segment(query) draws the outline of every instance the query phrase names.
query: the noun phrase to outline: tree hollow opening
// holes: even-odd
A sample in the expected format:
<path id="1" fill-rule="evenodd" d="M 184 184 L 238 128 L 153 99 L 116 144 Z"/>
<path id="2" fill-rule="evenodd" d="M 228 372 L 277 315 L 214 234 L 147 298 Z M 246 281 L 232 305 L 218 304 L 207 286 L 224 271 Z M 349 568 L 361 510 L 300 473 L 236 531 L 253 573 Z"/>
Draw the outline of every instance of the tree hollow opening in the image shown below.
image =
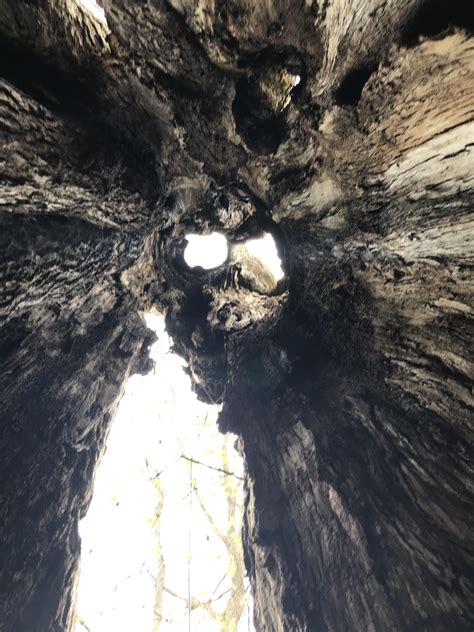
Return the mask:
<path id="1" fill-rule="evenodd" d="M 82 557 L 77 610 L 77 632 L 131 631 L 150 632 L 176 632 L 190 629 L 194 632 L 249 632 L 253 629 L 249 583 L 246 577 L 241 540 L 243 505 L 243 461 L 235 448 L 236 436 L 218 432 L 216 422 L 220 407 L 199 402 L 192 390 L 184 361 L 172 352 L 162 316 L 146 314 L 147 325 L 157 333 L 158 339 L 151 349 L 150 356 L 155 362 L 155 369 L 146 376 L 133 376 L 129 381 L 108 438 L 107 449 L 97 471 L 93 498 L 87 515 L 81 522 Z"/>
<path id="2" fill-rule="evenodd" d="M 228 245 L 225 236 L 219 233 L 215 232 L 208 235 L 188 234 L 186 236 L 187 245 L 184 251 L 184 259 L 187 265 L 192 268 L 200 266 L 204 269 L 212 269 L 217 267 L 226 261 L 228 254 Z"/>

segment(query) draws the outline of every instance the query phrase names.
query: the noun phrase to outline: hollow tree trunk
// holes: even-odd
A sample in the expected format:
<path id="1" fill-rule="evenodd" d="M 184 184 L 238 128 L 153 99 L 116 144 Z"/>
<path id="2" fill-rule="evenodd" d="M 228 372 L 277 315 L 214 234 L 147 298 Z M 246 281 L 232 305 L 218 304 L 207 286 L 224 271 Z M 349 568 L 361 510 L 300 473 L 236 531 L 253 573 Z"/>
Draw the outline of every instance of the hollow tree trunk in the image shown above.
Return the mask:
<path id="1" fill-rule="evenodd" d="M 91 480 L 127 376 L 148 369 L 147 349 L 151 339 L 133 307 L 131 272 L 145 275 L 147 235 L 136 227 L 149 222 L 150 209 L 139 196 L 120 185 L 124 170 L 104 155 L 96 136 L 78 129 L 3 81 L 0 85 L 0 208 L 0 352 L 1 364 L 0 387 L 2 395 L 1 456 L 2 463 L 0 625 L 3 630 L 64 630 L 73 627 L 73 605 L 80 547 L 77 524 L 89 504 Z M 108 227 L 120 224 L 121 230 Z"/>
<path id="2" fill-rule="evenodd" d="M 71 630 L 79 548 L 76 523 L 87 507 L 94 470 L 125 380 L 134 370 L 145 370 L 149 338 L 136 312 L 154 305 L 164 310 L 177 346 L 188 361 L 200 396 L 224 399 L 220 427 L 240 435 L 245 457 L 247 491 L 244 546 L 254 596 L 256 628 L 263 631 L 374 630 L 471 630 L 474 622 L 473 546 L 472 377 L 474 146 L 474 68 L 473 9 L 465 2 L 260 0 L 104 1 L 108 24 L 96 21 L 73 0 L 0 1 L 0 34 L 4 53 L 0 68 L 0 305 L 2 530 L 0 588 L 2 630 Z M 247 288 L 221 289 L 225 268 L 205 275 L 187 270 L 182 260 L 183 234 L 214 229 L 225 232 L 232 242 L 271 229 L 283 257 L 287 279 L 269 296 Z"/>

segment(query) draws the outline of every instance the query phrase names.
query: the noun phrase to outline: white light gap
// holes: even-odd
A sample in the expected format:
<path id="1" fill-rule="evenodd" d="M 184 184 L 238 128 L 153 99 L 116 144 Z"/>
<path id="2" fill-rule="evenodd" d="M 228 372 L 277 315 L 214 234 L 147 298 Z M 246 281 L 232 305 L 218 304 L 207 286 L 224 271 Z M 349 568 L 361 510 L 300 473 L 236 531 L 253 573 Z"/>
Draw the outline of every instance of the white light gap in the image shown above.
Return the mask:
<path id="1" fill-rule="evenodd" d="M 185 239 L 189 242 L 184 251 L 184 259 L 188 266 L 193 267 L 200 266 L 205 269 L 212 269 L 224 263 L 228 254 L 228 247 L 226 238 L 222 234 L 214 232 L 208 235 L 187 234 Z"/>
<path id="2" fill-rule="evenodd" d="M 273 275 L 276 281 L 280 280 L 284 275 L 277 249 L 273 236 L 269 233 L 265 233 L 262 237 L 245 242 L 246 249 L 254 256 L 260 260 L 262 264 L 268 268 Z"/>
<path id="3" fill-rule="evenodd" d="M 233 446 L 236 437 L 219 434 L 215 423 L 220 408 L 199 402 L 191 389 L 190 379 L 183 371 L 184 361 L 170 351 L 170 341 L 165 331 L 164 319 L 156 314 L 147 314 L 147 324 L 158 333 L 158 341 L 152 346 L 151 356 L 156 362 L 155 370 L 145 376 L 133 376 L 128 383 L 107 441 L 107 449 L 97 470 L 92 501 L 87 516 L 79 523 L 82 546 L 81 574 L 77 602 L 77 632 L 223 632 L 253 632 L 250 595 L 242 558 L 234 559 L 225 544 L 226 537 L 240 539 L 243 497 L 242 481 L 243 463 Z M 229 498 L 239 509 L 228 520 Z M 239 595 L 232 613 L 229 604 L 231 595 Z M 227 623 L 223 618 L 226 612 L 230 618 Z M 188 608 L 190 599 L 192 608 L 190 618 Z"/>

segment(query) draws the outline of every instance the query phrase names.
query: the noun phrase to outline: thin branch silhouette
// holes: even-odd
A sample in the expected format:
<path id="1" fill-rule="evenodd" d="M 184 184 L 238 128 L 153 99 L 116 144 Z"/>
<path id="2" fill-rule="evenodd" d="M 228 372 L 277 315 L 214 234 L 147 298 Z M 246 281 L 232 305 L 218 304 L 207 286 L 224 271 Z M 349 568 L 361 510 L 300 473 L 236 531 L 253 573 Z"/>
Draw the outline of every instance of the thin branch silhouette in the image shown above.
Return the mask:
<path id="1" fill-rule="evenodd" d="M 213 466 L 210 465 L 195 459 L 184 454 L 182 454 L 180 458 L 186 460 L 195 464 L 200 465 L 229 476 L 232 476 L 240 480 L 244 480 L 244 478 L 236 474 L 225 469 Z"/>

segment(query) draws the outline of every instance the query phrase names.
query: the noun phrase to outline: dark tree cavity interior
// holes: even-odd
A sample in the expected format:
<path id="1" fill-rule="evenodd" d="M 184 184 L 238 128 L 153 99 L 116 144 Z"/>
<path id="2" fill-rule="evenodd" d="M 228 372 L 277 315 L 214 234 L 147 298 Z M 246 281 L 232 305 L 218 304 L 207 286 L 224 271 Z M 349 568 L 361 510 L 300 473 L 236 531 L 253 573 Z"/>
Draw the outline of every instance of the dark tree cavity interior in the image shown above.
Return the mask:
<path id="1" fill-rule="evenodd" d="M 0 629 L 4 632 L 62 632 L 74 629 L 74 597 L 79 565 L 78 521 L 87 512 L 96 467 L 126 381 L 132 373 L 149 371 L 148 351 L 153 338 L 139 315 L 153 308 L 163 311 L 177 350 L 187 361 L 199 397 L 223 403 L 220 428 L 238 434 L 246 465 L 245 558 L 254 597 L 258 632 L 385 631 L 471 632 L 474 626 L 473 376 L 474 4 L 465 0 L 103 0 L 107 23 L 101 22 L 74 0 L 0 0 L 0 561 Z M 253 261 L 231 257 L 215 270 L 191 269 L 183 261 L 186 233 L 224 233 L 234 254 L 246 240 L 270 231 L 282 257 L 286 277 L 273 286 Z"/>

